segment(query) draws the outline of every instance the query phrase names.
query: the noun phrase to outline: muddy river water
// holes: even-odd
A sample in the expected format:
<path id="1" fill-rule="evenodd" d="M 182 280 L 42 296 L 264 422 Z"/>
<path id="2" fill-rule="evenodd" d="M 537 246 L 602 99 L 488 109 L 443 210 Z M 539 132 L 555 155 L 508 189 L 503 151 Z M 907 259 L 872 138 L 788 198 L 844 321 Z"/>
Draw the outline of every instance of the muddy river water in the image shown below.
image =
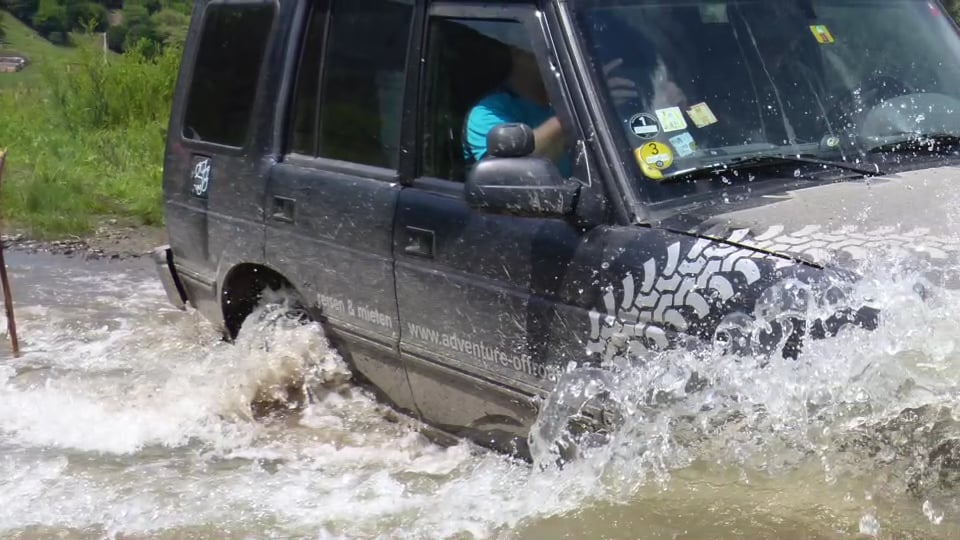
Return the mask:
<path id="1" fill-rule="evenodd" d="M 584 450 L 583 458 L 560 469 L 547 458 L 531 466 L 464 444 L 445 448 L 430 442 L 351 383 L 347 370 L 316 327 L 291 324 L 268 313 L 245 327 L 236 344 L 226 344 L 199 315 L 170 308 L 147 261 L 99 262 L 14 252 L 7 255 L 24 355 L 14 360 L 4 342 L 0 359 L 0 538 L 129 539 L 229 538 L 396 539 L 721 539 L 960 538 L 960 393 L 960 329 L 955 321 L 960 295 L 944 292 L 923 303 L 908 280 L 880 273 L 870 281 L 890 313 L 876 333 L 850 333 L 810 346 L 797 361 L 753 362 L 694 352 L 665 355 L 608 384 L 629 406 L 629 418 L 606 446 Z M 251 417 L 251 403 L 303 376 L 314 398 L 305 408 L 263 419 Z M 693 368 L 716 381 L 709 389 L 686 396 L 681 383 Z M 653 390 L 670 393 L 668 400 L 643 400 Z M 559 409 L 545 408 L 545 423 Z"/>

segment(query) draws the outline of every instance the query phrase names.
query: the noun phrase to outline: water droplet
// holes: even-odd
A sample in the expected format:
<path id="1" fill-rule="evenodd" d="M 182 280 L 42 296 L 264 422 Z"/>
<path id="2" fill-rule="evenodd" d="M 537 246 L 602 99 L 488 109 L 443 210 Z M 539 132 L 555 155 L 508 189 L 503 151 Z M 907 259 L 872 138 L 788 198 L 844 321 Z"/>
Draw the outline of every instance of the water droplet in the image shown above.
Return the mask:
<path id="1" fill-rule="evenodd" d="M 934 508 L 932 503 L 928 500 L 923 503 L 922 508 L 924 515 L 935 525 L 939 525 L 942 523 L 944 516 L 943 512 L 938 510 Z"/>
<path id="2" fill-rule="evenodd" d="M 864 534 L 876 537 L 879 536 L 880 528 L 880 521 L 872 514 L 868 513 L 861 517 L 859 525 L 859 530 L 860 534 Z"/>

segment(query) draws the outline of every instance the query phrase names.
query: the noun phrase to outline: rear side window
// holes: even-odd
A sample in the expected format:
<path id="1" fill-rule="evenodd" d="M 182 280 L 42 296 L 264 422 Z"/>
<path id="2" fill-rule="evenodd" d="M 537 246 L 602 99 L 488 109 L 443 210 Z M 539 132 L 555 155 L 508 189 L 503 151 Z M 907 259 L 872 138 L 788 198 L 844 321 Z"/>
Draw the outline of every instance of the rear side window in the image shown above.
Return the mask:
<path id="1" fill-rule="evenodd" d="M 289 147 L 290 152 L 314 156 L 318 147 L 316 138 L 319 88 L 320 66 L 327 21 L 327 6 L 325 1 L 313 1 L 312 8 L 306 34 L 302 47 L 290 124 Z"/>
<path id="2" fill-rule="evenodd" d="M 210 4 L 206 9 L 200 42 L 188 95 L 182 135 L 189 139 L 236 147 L 242 146 L 247 135 L 262 62 L 274 15 L 274 5 L 269 3 L 232 3 L 228 4 Z"/>
<path id="3" fill-rule="evenodd" d="M 412 0 L 338 0 L 333 4 L 332 21 L 328 38 L 319 112 L 319 156 L 388 168 L 396 168 L 399 160 L 400 127 L 403 104 L 405 63 L 413 8 Z"/>

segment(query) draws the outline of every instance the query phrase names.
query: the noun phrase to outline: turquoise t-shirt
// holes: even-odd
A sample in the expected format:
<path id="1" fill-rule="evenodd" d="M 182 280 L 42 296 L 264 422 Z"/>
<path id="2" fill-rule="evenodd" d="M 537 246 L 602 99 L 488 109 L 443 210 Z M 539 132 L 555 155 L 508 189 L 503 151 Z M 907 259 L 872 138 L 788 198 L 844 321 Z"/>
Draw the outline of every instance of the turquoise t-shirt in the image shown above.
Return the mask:
<path id="1" fill-rule="evenodd" d="M 470 111 L 467 120 L 465 157 L 479 160 L 487 154 L 487 134 L 494 126 L 505 123 L 524 123 L 535 129 L 556 114 L 551 107 L 537 104 L 502 89 L 485 97 Z M 558 168 L 563 176 L 567 177 L 571 175 L 570 157 L 564 154 L 557 163 Z"/>

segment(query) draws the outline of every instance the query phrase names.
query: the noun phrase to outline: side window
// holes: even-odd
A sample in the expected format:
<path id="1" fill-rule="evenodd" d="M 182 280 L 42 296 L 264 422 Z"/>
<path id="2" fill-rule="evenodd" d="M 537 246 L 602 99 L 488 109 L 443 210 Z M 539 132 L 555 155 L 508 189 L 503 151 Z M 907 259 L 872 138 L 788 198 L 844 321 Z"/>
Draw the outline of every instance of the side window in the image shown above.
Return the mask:
<path id="1" fill-rule="evenodd" d="M 260 70 L 274 15 L 274 5 L 270 3 L 235 3 L 221 4 L 213 3 L 206 8 L 202 32 L 187 101 L 183 132 L 185 138 L 236 147 L 242 146 L 248 131 Z"/>
<path id="2" fill-rule="evenodd" d="M 519 97 L 511 88 L 511 82 L 531 83 L 530 87 L 542 86 L 529 35 L 521 23 L 515 21 L 433 18 L 429 24 L 425 92 L 425 109 L 422 117 L 424 138 L 421 145 L 420 166 L 422 175 L 464 182 L 468 166 L 485 153 L 485 137 L 490 128 L 503 121 L 523 121 L 535 128 L 553 114 L 549 107 L 536 105 Z M 482 114 L 471 115 L 472 109 L 482 102 L 485 107 Z"/>
<path id="3" fill-rule="evenodd" d="M 400 127 L 402 111 L 406 55 L 414 0 L 337 0 L 333 5 L 326 53 L 319 111 L 319 156 L 375 166 L 397 168 L 399 159 Z"/>
<path id="4" fill-rule="evenodd" d="M 317 150 L 317 140 L 316 136 L 318 113 L 320 66 L 327 22 L 327 1 L 317 0 L 313 2 L 302 45 L 291 115 L 288 151 L 311 156 L 315 155 Z"/>

